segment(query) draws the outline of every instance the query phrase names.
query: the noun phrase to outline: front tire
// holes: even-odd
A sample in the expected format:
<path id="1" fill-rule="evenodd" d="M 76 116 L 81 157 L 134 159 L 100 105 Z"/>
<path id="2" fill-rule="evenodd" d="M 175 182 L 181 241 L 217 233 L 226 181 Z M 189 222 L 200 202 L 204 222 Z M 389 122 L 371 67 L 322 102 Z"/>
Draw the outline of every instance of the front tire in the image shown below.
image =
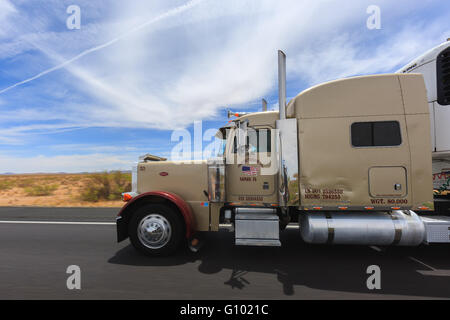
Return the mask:
<path id="1" fill-rule="evenodd" d="M 179 215 L 172 207 L 161 204 L 149 204 L 137 210 L 130 220 L 129 227 L 129 231 L 130 241 L 136 249 L 145 254 L 151 256 L 163 256 L 170 255 L 178 249 L 183 240 L 183 224 Z"/>

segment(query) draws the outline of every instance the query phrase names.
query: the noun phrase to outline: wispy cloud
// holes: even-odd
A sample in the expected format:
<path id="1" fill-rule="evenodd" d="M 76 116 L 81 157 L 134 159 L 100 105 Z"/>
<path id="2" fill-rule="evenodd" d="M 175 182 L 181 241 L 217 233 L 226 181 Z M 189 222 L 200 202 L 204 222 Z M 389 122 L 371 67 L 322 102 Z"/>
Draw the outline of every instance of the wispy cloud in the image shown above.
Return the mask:
<path id="1" fill-rule="evenodd" d="M 57 65 L 41 72 L 36 75 L 26 79 L 18 82 L 5 88 L 0 90 L 0 94 L 10 90 L 16 87 L 27 83 L 34 80 L 38 79 L 43 76 L 50 73 L 63 68 L 85 56 L 94 52 L 101 50 L 110 46 L 124 38 L 150 25 L 163 20 L 174 16 L 192 8 L 204 0 L 191 0 L 185 4 L 170 10 L 128 31 L 127 32 L 104 43 L 83 51 L 72 58 L 68 59 Z"/>
<path id="2" fill-rule="evenodd" d="M 38 134 L 59 134 L 64 131 L 94 127 L 139 129 L 168 130 L 185 127 L 197 120 L 214 119 L 223 107 L 235 107 L 241 110 L 265 97 L 272 103 L 276 101 L 276 49 L 282 49 L 288 54 L 288 81 L 289 95 L 294 96 L 308 86 L 332 79 L 354 75 L 392 71 L 450 36 L 450 12 L 443 10 L 442 1 L 377 0 L 382 12 L 382 29 L 370 31 L 366 26 L 368 0 L 358 1 L 239 0 L 219 1 L 208 0 L 144 1 L 130 0 L 126 3 L 110 0 L 99 2 L 79 0 L 82 16 L 81 30 L 66 30 L 65 25 L 67 2 L 55 0 L 46 1 L 42 8 L 33 2 L 0 0 L 0 21 L 5 32 L 0 31 L 0 110 L 0 144 L 25 144 Z M 66 143 L 77 145 L 77 140 Z"/>
<path id="3" fill-rule="evenodd" d="M 86 155 L 70 155 L 48 156 L 38 155 L 40 156 L 26 157 L 0 156 L 0 168 L 2 168 L 2 173 L 34 173 L 57 172 L 77 173 L 78 172 L 87 172 L 111 170 L 130 170 L 130 164 L 137 159 L 129 155 L 117 155 L 98 153 L 93 153 Z"/>
<path id="4" fill-rule="evenodd" d="M 291 59 L 292 67 L 291 75 L 303 78 L 308 84 L 315 84 L 330 80 L 356 75 L 391 72 L 404 65 L 421 54 L 447 39 L 450 34 L 450 26 L 447 16 L 436 18 L 432 21 L 413 24 L 408 21 L 398 30 L 381 42 L 375 43 L 369 43 L 364 46 L 358 44 L 364 40 L 357 32 L 338 35 L 326 41 L 316 41 L 308 45 L 297 55 Z"/>

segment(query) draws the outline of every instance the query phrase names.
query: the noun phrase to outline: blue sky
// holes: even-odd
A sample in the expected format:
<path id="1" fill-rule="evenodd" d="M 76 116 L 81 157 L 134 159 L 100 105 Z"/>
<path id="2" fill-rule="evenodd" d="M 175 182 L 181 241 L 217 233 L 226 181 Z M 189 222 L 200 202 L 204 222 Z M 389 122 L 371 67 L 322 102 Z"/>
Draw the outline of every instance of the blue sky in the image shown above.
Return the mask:
<path id="1" fill-rule="evenodd" d="M 241 111 L 259 111 L 261 98 L 268 100 L 270 108 L 277 108 L 277 48 L 287 53 L 288 97 L 292 97 L 312 85 L 329 80 L 356 75 L 393 72 L 423 52 L 450 38 L 450 6 L 446 0 L 349 1 L 249 0 L 173 0 L 142 1 L 32 0 L 0 0 L 0 172 L 73 172 L 128 169 L 139 155 L 146 153 L 168 156 L 176 143 L 170 140 L 173 129 L 187 128 L 191 133 L 193 121 L 203 121 L 203 129 L 217 128 L 226 123 L 226 108 Z M 365 26 L 369 15 L 366 10 L 370 4 L 381 8 L 381 30 L 370 30 Z M 77 4 L 81 10 L 81 29 L 68 30 L 66 8 Z M 27 79 L 34 79 L 17 85 Z"/>

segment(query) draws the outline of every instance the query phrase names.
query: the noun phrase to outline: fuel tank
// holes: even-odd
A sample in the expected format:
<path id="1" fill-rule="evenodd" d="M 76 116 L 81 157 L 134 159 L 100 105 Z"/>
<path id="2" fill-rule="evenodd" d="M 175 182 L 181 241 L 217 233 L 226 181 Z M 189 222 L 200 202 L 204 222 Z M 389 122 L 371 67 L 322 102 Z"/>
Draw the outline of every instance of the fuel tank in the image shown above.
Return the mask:
<path id="1" fill-rule="evenodd" d="M 424 240 L 426 232 L 424 224 L 418 215 L 412 211 L 394 211 L 390 212 L 354 212 L 350 213 L 338 212 L 317 212 L 300 214 L 299 220 L 301 237 L 306 243 L 323 244 L 339 244 L 362 245 L 382 245 L 417 246 L 421 244 Z"/>

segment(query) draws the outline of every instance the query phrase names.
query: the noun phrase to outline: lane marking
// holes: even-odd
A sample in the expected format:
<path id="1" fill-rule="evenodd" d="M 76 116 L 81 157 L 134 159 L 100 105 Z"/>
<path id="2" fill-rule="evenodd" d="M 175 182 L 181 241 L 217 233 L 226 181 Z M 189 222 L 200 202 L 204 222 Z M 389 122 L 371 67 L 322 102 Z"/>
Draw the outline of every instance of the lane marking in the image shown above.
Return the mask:
<path id="1" fill-rule="evenodd" d="M 298 225 L 294 224 L 290 224 L 285 228 L 288 229 L 298 229 L 299 227 Z M 219 224 L 219 228 L 229 228 L 233 225 L 231 224 Z"/>
<path id="2" fill-rule="evenodd" d="M 377 246 L 370 246 L 370 248 L 378 252 L 382 252 L 382 249 Z"/>
<path id="3" fill-rule="evenodd" d="M 418 263 L 425 267 L 430 269 L 434 271 L 436 270 L 436 269 L 429 265 L 428 265 L 425 263 L 411 256 L 408 257 L 408 258 L 413 261 Z"/>
<path id="4" fill-rule="evenodd" d="M 112 222 L 80 222 L 60 221 L 12 221 L 5 220 L 7 221 L 0 221 L 0 224 L 48 224 L 77 225 L 116 225 L 116 223 Z"/>
<path id="5" fill-rule="evenodd" d="M 431 269 L 429 270 L 416 270 L 416 272 L 426 276 L 433 276 L 450 277 L 450 270 L 442 269 L 436 269 L 429 265 L 415 258 L 410 256 L 409 259 L 420 264 L 425 267 Z"/>
<path id="6" fill-rule="evenodd" d="M 116 223 L 114 222 L 88 222 L 66 221 L 38 221 L 18 220 L 0 220 L 0 224 L 54 224 L 81 225 L 116 225 Z M 296 225 L 289 225 L 285 228 L 290 229 L 297 229 L 300 228 Z M 231 227 L 231 224 L 220 224 L 219 227 L 222 227 L 227 228 Z"/>

